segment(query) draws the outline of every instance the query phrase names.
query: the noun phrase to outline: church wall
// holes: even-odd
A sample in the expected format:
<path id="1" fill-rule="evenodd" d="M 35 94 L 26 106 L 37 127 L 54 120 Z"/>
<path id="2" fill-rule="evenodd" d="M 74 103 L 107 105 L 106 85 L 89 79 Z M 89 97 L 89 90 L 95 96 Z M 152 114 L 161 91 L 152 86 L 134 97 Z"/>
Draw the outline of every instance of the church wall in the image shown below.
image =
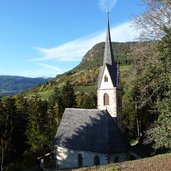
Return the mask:
<path id="1" fill-rule="evenodd" d="M 117 88 L 115 87 L 114 86 L 111 79 L 109 72 L 107 67 L 105 66 L 101 82 L 100 86 L 97 92 L 98 102 L 98 109 L 101 110 L 105 110 L 107 109 L 109 113 L 110 113 L 112 117 L 117 117 L 118 113 L 118 106 L 117 102 L 118 96 L 117 98 L 118 94 L 119 96 Z M 105 92 L 109 97 L 109 105 L 104 105 L 104 96 Z M 107 77 L 107 82 L 105 78 L 105 77 Z"/>
<path id="2" fill-rule="evenodd" d="M 128 153 L 114 153 L 116 154 L 111 154 L 110 157 L 110 162 L 113 163 L 121 162 L 129 160 L 129 157 Z"/>
<path id="3" fill-rule="evenodd" d="M 78 154 L 81 154 L 82 156 L 83 166 L 93 166 L 94 164 L 94 157 L 97 156 L 98 156 L 100 160 L 100 164 L 107 164 L 109 159 L 108 155 L 102 154 L 103 153 L 98 153 L 86 151 L 82 151 L 74 150 L 57 146 L 59 147 L 55 147 L 56 149 L 56 166 L 59 168 L 73 168 L 78 167 Z"/>
<path id="4" fill-rule="evenodd" d="M 110 89 L 100 89 L 97 91 L 98 99 L 98 109 L 101 110 L 105 110 L 107 109 L 109 113 L 110 113 L 112 117 L 116 117 L 117 115 L 117 93 L 116 95 L 117 90 L 115 86 L 114 88 Z M 105 105 L 104 107 L 104 95 L 106 92 L 109 96 L 109 105 Z"/>
<path id="5" fill-rule="evenodd" d="M 97 156 L 99 157 L 100 161 L 100 165 L 107 164 L 110 162 L 110 163 L 114 163 L 121 162 L 128 160 L 129 158 L 127 153 L 117 153 L 109 155 L 107 154 L 92 152 L 86 151 L 82 151 L 74 150 L 57 146 L 59 147 L 55 147 L 56 149 L 56 167 L 59 168 L 74 168 L 78 167 L 78 154 L 81 154 L 82 156 L 82 161 L 83 165 L 81 166 L 93 166 L 94 164 L 94 157 Z"/>
<path id="6" fill-rule="evenodd" d="M 101 86 L 100 84 L 100 89 L 112 89 L 113 88 L 113 84 L 111 79 L 110 76 L 109 72 L 106 66 L 105 67 L 104 72 L 102 77 Z M 108 79 L 109 80 L 105 82 L 104 79 L 105 81 L 105 75 Z"/>

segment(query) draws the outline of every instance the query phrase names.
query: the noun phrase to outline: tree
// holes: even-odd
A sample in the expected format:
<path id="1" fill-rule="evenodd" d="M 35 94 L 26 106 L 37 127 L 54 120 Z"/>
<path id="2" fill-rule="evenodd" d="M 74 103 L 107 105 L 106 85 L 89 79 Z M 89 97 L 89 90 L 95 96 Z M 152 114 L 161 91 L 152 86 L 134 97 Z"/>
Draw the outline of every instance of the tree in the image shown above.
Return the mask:
<path id="1" fill-rule="evenodd" d="M 51 110 L 55 110 L 55 111 L 57 114 L 58 119 L 59 123 L 62 116 L 63 112 L 65 108 L 63 101 L 62 93 L 60 89 L 57 87 L 55 87 L 53 95 L 49 98 L 49 105 Z"/>
<path id="2" fill-rule="evenodd" d="M 62 117 L 62 113 L 64 109 L 62 102 L 62 100 L 61 93 L 57 87 L 55 87 L 53 95 L 50 97 L 48 107 L 49 124 L 50 133 L 51 141 L 52 143 L 54 138 L 54 137 L 58 127 L 60 123 L 60 121 Z"/>
<path id="3" fill-rule="evenodd" d="M 122 103 L 123 101 L 122 106 L 122 128 L 125 135 L 130 139 L 135 139 L 137 136 L 137 131 L 136 114 L 134 106 L 134 102 L 131 95 L 130 96 L 129 91 L 127 91 L 128 92 L 124 94 L 122 98 Z M 126 87 L 127 89 L 128 90 L 128 87 Z"/>
<path id="4" fill-rule="evenodd" d="M 171 2 L 168 0 L 142 0 L 143 4 L 145 5 L 147 10 L 140 16 L 136 17 L 135 20 L 136 25 L 141 32 L 140 34 L 140 38 L 142 38 L 146 40 L 156 39 L 158 40 L 167 34 L 170 34 L 171 20 Z"/>
<path id="5" fill-rule="evenodd" d="M 10 139 L 10 138 L 7 134 L 7 127 L 9 128 L 6 124 L 6 120 L 7 122 L 5 115 L 4 108 L 2 103 L 0 99 L 0 143 L 1 157 L 0 156 L 1 162 L 0 161 L 1 165 L 1 171 L 5 170 L 4 169 L 4 158 L 5 152 L 7 149 L 8 143 Z"/>
<path id="6" fill-rule="evenodd" d="M 49 127 L 49 136 L 48 134 L 49 138 L 49 144 L 52 145 L 53 145 L 53 142 L 55 134 L 60 123 L 61 117 L 61 115 L 58 111 L 58 104 L 56 103 L 50 103 L 49 101 L 48 110 L 48 122 L 47 120 Z M 50 149 L 52 147 L 51 145 Z"/>
<path id="7" fill-rule="evenodd" d="M 62 117 L 62 115 L 65 109 L 65 108 L 69 107 L 67 108 L 75 107 L 76 105 L 76 97 L 73 86 L 67 81 L 61 88 L 55 87 L 53 95 L 50 97 L 49 102 L 49 114 L 51 115 L 51 119 L 57 123 L 54 125 L 58 126 Z"/>
<path id="8" fill-rule="evenodd" d="M 29 101 L 29 108 L 28 112 L 29 114 L 28 118 L 28 122 L 26 134 L 27 135 L 28 143 L 31 147 L 31 150 L 40 154 L 45 153 L 48 148 L 47 146 L 49 145 L 48 136 L 49 132 L 48 125 L 48 115 L 47 111 L 48 107 L 47 103 L 45 100 L 41 100 L 39 96 L 36 93 Z"/>
<path id="9" fill-rule="evenodd" d="M 138 27 L 143 28 L 140 37 L 147 39 L 154 39 L 159 40 L 154 54 L 148 55 L 148 50 L 140 52 L 140 58 L 136 58 L 134 67 L 135 71 L 133 82 L 133 88 L 132 90 L 135 103 L 135 107 L 137 115 L 140 130 L 143 128 L 142 134 L 150 125 L 153 125 L 151 129 L 148 129 L 147 134 L 146 134 L 148 142 L 155 142 L 155 148 L 168 147 L 170 148 L 168 141 L 171 142 L 167 132 L 170 128 L 171 122 L 169 118 L 170 116 L 170 101 L 169 103 L 170 95 L 170 90 L 171 84 L 170 80 L 171 74 L 171 15 L 171 2 L 164 0 L 144 0 L 143 2 L 147 5 L 147 9 L 144 14 L 136 18 L 136 23 Z M 144 125 L 146 125 L 144 130 Z"/>
<path id="10" fill-rule="evenodd" d="M 157 84 L 160 82 L 160 76 L 159 78 L 160 71 L 158 67 L 158 62 L 156 52 L 156 50 L 150 51 L 149 49 L 153 48 L 157 48 L 153 44 L 149 47 L 148 43 L 147 45 L 136 49 L 133 59 L 133 66 L 126 86 L 127 88 L 128 89 L 124 90 L 126 93 L 124 96 L 125 100 L 126 99 L 130 101 L 123 101 L 127 103 L 128 104 L 123 104 L 127 106 L 128 106 L 124 112 L 124 116 L 126 115 L 129 116 L 127 119 L 124 117 L 125 126 L 129 128 L 131 128 L 130 133 L 133 132 L 135 133 L 134 129 L 136 124 L 137 131 L 137 135 L 140 137 L 144 137 L 144 131 L 149 127 L 152 122 L 154 122 L 158 114 L 156 106 L 156 104 L 158 97 L 159 91 L 161 90 L 161 86 Z M 129 123 L 133 121 L 133 123 Z"/>
<path id="11" fill-rule="evenodd" d="M 167 148 L 171 149 L 171 134 L 170 136 L 171 128 L 171 101 L 169 97 L 168 99 L 164 99 L 164 100 L 160 102 L 159 107 L 160 114 L 158 119 L 155 123 L 146 133 L 147 138 L 145 142 L 145 143 L 149 144 L 149 143 L 154 145 L 152 146 L 156 149 L 163 148 Z"/>
<path id="12" fill-rule="evenodd" d="M 1 171 L 2 171 L 7 167 L 9 163 L 15 159 L 14 156 L 15 150 L 16 150 L 13 144 L 15 140 L 15 129 L 16 125 L 15 125 L 17 118 L 16 108 L 15 99 L 11 97 L 8 97 L 4 103 L 0 102 L 0 140 L 1 158 Z"/>
<path id="13" fill-rule="evenodd" d="M 171 96 L 171 49 L 171 34 L 167 35 L 160 41 L 160 42 L 158 47 L 160 52 L 160 58 L 162 69 L 161 75 L 160 79 L 161 78 L 160 82 L 163 83 L 163 89 L 161 93 L 160 97 L 158 100 L 158 109 L 159 113 L 160 113 L 158 118 L 154 125 L 147 131 L 147 136 L 146 143 L 153 143 L 153 145 L 155 149 L 164 148 L 170 148 L 171 150 L 171 138 L 170 134 L 171 128 L 171 100 L 170 102 Z"/>
<path id="14" fill-rule="evenodd" d="M 62 88 L 61 91 L 61 98 L 64 109 L 67 108 L 75 107 L 76 105 L 76 97 L 73 86 L 71 85 L 69 81 L 68 80 Z"/>
<path id="15" fill-rule="evenodd" d="M 23 156 L 24 151 L 28 149 L 27 140 L 26 134 L 25 134 L 27 126 L 28 118 L 28 103 L 26 98 L 21 95 L 18 95 L 16 98 L 16 103 L 17 111 L 16 111 L 18 116 L 16 121 L 15 122 L 15 142 L 14 140 L 13 144 L 16 149 L 16 156 L 18 156 L 18 158 L 22 158 Z"/>
<path id="16" fill-rule="evenodd" d="M 80 108 L 84 108 L 89 109 L 96 108 L 97 104 L 97 98 L 95 94 L 91 92 L 92 93 L 85 93 L 81 91 L 82 92 L 78 92 L 76 96 L 77 107 Z"/>

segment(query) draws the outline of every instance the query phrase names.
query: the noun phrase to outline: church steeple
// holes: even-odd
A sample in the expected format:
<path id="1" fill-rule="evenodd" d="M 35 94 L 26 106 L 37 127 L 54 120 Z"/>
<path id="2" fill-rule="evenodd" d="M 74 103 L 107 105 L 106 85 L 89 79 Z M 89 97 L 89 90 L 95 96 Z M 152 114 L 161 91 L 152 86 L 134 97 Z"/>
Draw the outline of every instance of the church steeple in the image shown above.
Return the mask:
<path id="1" fill-rule="evenodd" d="M 119 65 L 117 65 L 117 63 L 114 59 L 114 57 L 112 47 L 110 31 L 109 14 L 108 12 L 107 17 L 107 25 L 106 38 L 104 54 L 103 66 L 100 68 L 98 82 L 98 88 L 97 92 L 98 100 L 98 109 L 101 110 L 107 110 L 110 114 L 112 117 L 116 117 L 119 121 L 120 120 L 122 103 L 121 98 L 120 84 L 119 83 L 120 78 L 119 69 Z"/>
<path id="2" fill-rule="evenodd" d="M 109 11 L 107 14 L 107 23 L 106 38 L 105 47 L 104 54 L 104 58 L 103 65 L 108 64 L 112 65 L 114 64 L 114 60 L 112 46 L 110 33 L 110 29 L 109 16 Z"/>

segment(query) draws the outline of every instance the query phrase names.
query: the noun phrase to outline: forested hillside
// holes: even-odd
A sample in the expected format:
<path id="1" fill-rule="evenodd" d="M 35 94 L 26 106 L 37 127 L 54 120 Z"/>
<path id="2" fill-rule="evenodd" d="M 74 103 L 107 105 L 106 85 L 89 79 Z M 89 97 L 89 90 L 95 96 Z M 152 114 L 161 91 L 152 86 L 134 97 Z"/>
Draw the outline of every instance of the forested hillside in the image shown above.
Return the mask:
<path id="1" fill-rule="evenodd" d="M 60 87 L 62 85 L 67 81 L 69 81 L 73 84 L 76 91 L 78 90 L 82 90 L 86 92 L 90 92 L 92 90 L 95 94 L 96 92 L 96 88 L 98 76 L 99 68 L 103 63 L 104 46 L 105 46 L 104 42 L 97 44 L 88 51 L 83 58 L 80 64 L 73 69 L 63 74 L 59 75 L 57 75 L 57 77 L 50 81 L 37 87 L 35 87 L 28 92 L 27 95 L 31 94 L 34 92 L 40 93 L 45 98 L 51 95 L 52 91 L 56 86 Z M 114 57 L 117 62 L 120 63 L 121 69 L 121 73 L 123 78 L 123 82 L 125 82 L 125 80 L 128 75 L 128 71 L 133 63 L 133 61 L 135 58 L 137 54 L 138 49 L 143 48 L 143 47 L 148 49 L 152 52 L 156 46 L 157 42 L 153 42 L 149 41 L 151 42 L 133 42 L 121 43 L 113 42 L 112 44 Z"/>
<path id="2" fill-rule="evenodd" d="M 0 96 L 13 95 L 18 93 L 21 92 L 28 90 L 28 89 L 36 86 L 42 83 L 44 83 L 48 81 L 53 78 L 32 78 L 17 76 L 12 76 L 0 75 Z"/>

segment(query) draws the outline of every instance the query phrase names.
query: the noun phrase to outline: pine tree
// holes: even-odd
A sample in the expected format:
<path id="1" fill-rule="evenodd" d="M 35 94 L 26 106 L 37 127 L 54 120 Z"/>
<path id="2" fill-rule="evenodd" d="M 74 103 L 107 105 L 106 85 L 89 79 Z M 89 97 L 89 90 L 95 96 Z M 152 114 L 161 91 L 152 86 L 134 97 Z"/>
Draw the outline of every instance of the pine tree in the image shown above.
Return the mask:
<path id="1" fill-rule="evenodd" d="M 41 100 L 39 96 L 37 95 L 36 95 L 32 97 L 29 102 L 29 107 L 28 114 L 29 114 L 28 118 L 28 122 L 26 134 L 27 135 L 28 143 L 31 147 L 32 152 L 45 153 L 48 148 L 47 145 L 49 144 L 48 137 L 49 132 L 48 125 L 48 115 L 47 111 L 48 107 L 47 103 L 45 100 Z"/>
<path id="2" fill-rule="evenodd" d="M 92 93 L 85 93 L 81 91 L 82 92 L 77 93 L 76 97 L 77 107 L 79 108 L 92 109 L 97 107 L 97 98 L 95 94 L 91 92 Z"/>
<path id="3" fill-rule="evenodd" d="M 145 12 L 135 20 L 138 28 L 143 28 L 139 38 L 149 39 L 163 39 L 158 43 L 158 47 L 140 47 L 135 55 L 133 59 L 134 63 L 132 71 L 131 85 L 130 94 L 133 100 L 137 119 L 137 125 L 138 131 L 140 136 L 144 137 L 144 132 L 151 127 L 149 125 L 153 125 L 153 129 L 149 130 L 150 134 L 146 134 L 148 135 L 149 142 L 153 141 L 157 144 L 157 140 L 155 137 L 155 130 L 161 124 L 162 124 L 161 118 L 166 112 L 162 106 L 166 106 L 169 105 L 167 101 L 168 97 L 169 87 L 170 83 L 169 82 L 171 66 L 170 64 L 171 48 L 171 35 L 170 27 L 171 11 L 171 2 L 162 0 L 161 1 L 153 0 L 143 0 L 147 8 Z M 149 48 L 155 49 L 154 53 L 149 52 Z M 164 136 L 161 134 L 159 135 L 162 137 Z M 155 125 L 155 129 L 154 128 L 154 123 Z"/>
<path id="4" fill-rule="evenodd" d="M 147 136 L 146 143 L 153 143 L 155 149 L 164 148 L 170 148 L 171 150 L 171 134 L 170 136 L 171 128 L 171 81 L 171 33 L 167 35 L 160 41 L 159 46 L 160 58 L 162 70 L 160 78 L 161 78 L 160 82 L 162 83 L 163 87 L 162 86 L 162 90 L 160 93 L 160 98 L 158 98 L 158 106 L 159 116 L 153 127 L 148 130 L 146 134 Z"/>
<path id="5" fill-rule="evenodd" d="M 16 102 L 17 112 L 18 118 L 15 125 L 16 125 L 15 130 L 15 148 L 18 150 L 16 150 L 18 158 L 20 158 L 22 157 L 25 150 L 27 150 L 28 146 L 26 142 L 27 142 L 27 138 L 25 134 L 27 126 L 28 118 L 28 104 L 27 99 L 22 96 L 23 95 L 18 95 L 16 98 Z"/>
<path id="6" fill-rule="evenodd" d="M 17 119 L 16 111 L 16 107 L 14 98 L 8 97 L 10 98 L 7 98 L 3 105 L 1 101 L 0 104 L 0 136 L 1 140 L 0 144 L 1 154 L 1 170 L 4 170 L 6 166 L 7 167 L 9 163 L 15 159 L 14 154 L 16 149 L 12 147 L 14 146 L 13 145 L 15 140 L 15 122 Z M 4 162 L 7 165 L 5 166 L 4 167 Z"/>
<path id="7" fill-rule="evenodd" d="M 1 165 L 1 171 L 3 171 L 5 167 L 4 164 L 5 157 L 5 153 L 8 147 L 8 144 L 10 140 L 10 138 L 7 133 L 8 131 L 7 132 L 7 127 L 9 128 L 6 124 L 7 120 L 6 119 L 3 105 L 1 101 L 1 98 L 0 100 L 0 153 L 1 151 L 0 155 L 1 153 L 0 159 L 1 163 L 0 161 Z"/>
<path id="8" fill-rule="evenodd" d="M 62 87 L 61 92 L 61 98 L 64 109 L 67 108 L 75 107 L 76 105 L 76 97 L 73 86 L 71 85 L 69 81 L 67 81 L 65 85 Z"/>
<path id="9" fill-rule="evenodd" d="M 152 143 L 154 148 L 157 149 L 163 148 L 167 148 L 171 149 L 171 134 L 170 136 L 171 128 L 171 104 L 170 97 L 169 99 L 165 99 L 160 102 L 159 107 L 160 114 L 158 119 L 155 124 L 154 124 L 152 128 L 149 129 L 146 133 L 147 138 L 146 139 L 145 143 Z"/>

